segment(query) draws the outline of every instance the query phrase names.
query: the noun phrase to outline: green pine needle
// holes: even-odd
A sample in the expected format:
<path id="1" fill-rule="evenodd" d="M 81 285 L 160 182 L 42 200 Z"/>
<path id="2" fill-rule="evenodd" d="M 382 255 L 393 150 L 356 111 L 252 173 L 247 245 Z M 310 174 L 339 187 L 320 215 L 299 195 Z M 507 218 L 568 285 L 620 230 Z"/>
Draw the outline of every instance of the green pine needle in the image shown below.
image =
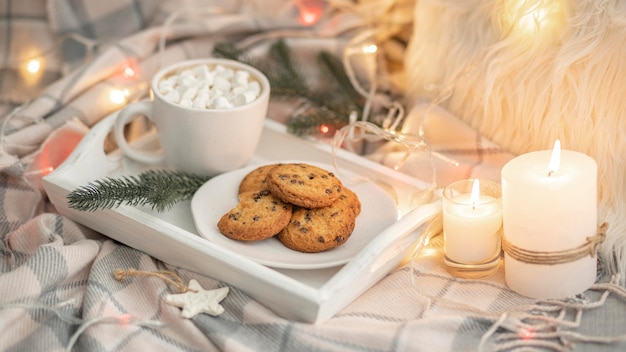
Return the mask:
<path id="1" fill-rule="evenodd" d="M 160 170 L 150 170 L 135 176 L 123 176 L 118 179 L 109 177 L 91 182 L 69 193 L 67 197 L 70 208 L 82 211 L 95 211 L 99 209 L 105 209 L 116 208 L 123 204 L 134 206 L 143 206 L 148 205 L 159 212 L 170 209 L 175 203 L 191 198 L 198 188 L 210 178 L 176 171 Z"/>
<path id="2" fill-rule="evenodd" d="M 319 53 L 317 59 L 317 68 L 322 77 L 321 85 L 314 87 L 307 79 L 307 71 L 314 69 L 310 67 L 304 67 L 295 60 L 291 50 L 285 40 L 281 39 L 271 44 L 267 58 L 254 60 L 246 57 L 245 52 L 238 49 L 231 43 L 218 43 L 213 50 L 214 55 L 236 60 L 252 65 L 264 73 L 270 82 L 272 98 L 287 99 L 300 99 L 303 105 L 307 107 L 286 121 L 288 131 L 293 134 L 301 136 L 319 133 L 319 127 L 323 125 L 336 130 L 348 124 L 349 116 L 352 111 L 361 112 L 366 100 L 353 87 L 339 58 L 325 51 Z"/>
<path id="3" fill-rule="evenodd" d="M 321 52 L 318 56 L 317 60 L 327 81 L 335 83 L 336 89 L 331 90 L 335 99 L 335 105 L 344 109 L 335 108 L 334 110 L 344 115 L 346 110 L 351 110 L 361 111 L 365 103 L 365 98 L 359 94 L 353 86 L 345 70 L 341 60 L 327 52 Z"/>
<path id="4" fill-rule="evenodd" d="M 338 130 L 346 124 L 343 118 L 335 115 L 334 113 L 325 109 L 321 109 L 310 109 L 294 116 L 290 117 L 289 122 L 287 125 L 287 131 L 292 134 L 299 136 L 309 135 L 314 136 L 320 134 L 320 126 L 324 125 L 325 126 L 333 131 Z"/>

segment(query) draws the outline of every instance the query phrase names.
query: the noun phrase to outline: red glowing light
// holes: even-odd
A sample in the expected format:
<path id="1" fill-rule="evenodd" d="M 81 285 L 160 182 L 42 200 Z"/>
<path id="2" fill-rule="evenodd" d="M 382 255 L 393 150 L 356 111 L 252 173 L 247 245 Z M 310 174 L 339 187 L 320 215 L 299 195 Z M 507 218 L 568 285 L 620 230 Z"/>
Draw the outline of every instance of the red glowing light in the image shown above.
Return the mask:
<path id="1" fill-rule="evenodd" d="M 42 171 L 42 175 L 45 176 L 49 174 L 53 171 L 54 171 L 54 167 L 50 166 L 45 168 L 44 168 L 40 171 Z"/>
<path id="2" fill-rule="evenodd" d="M 318 13 L 311 12 L 304 10 L 306 11 L 301 11 L 300 17 L 299 19 L 301 24 L 306 25 L 311 25 L 316 23 L 320 17 Z"/>
<path id="3" fill-rule="evenodd" d="M 521 338 L 525 340 L 531 339 L 533 337 L 533 333 L 532 330 L 527 329 L 523 329 L 520 333 Z"/>
<path id="4" fill-rule="evenodd" d="M 321 125 L 320 127 L 319 125 L 319 130 L 322 134 L 326 134 L 330 131 L 330 127 L 326 125 Z"/>
<path id="5" fill-rule="evenodd" d="M 135 70 L 131 67 L 126 67 L 124 70 L 124 76 L 128 78 L 134 77 L 135 75 Z"/>
<path id="6" fill-rule="evenodd" d="M 324 11 L 324 2 L 317 0 L 300 0 L 295 2 L 300 12 L 299 21 L 302 25 L 310 26 L 318 22 L 322 16 Z"/>
<path id="7" fill-rule="evenodd" d="M 60 129 L 51 135 L 48 140 L 44 143 L 36 157 L 29 167 L 29 171 L 32 172 L 35 170 L 42 175 L 46 175 L 53 171 L 57 167 L 69 156 L 81 140 L 84 135 L 84 131 L 78 131 L 69 127 L 64 129 Z"/>
<path id="8" fill-rule="evenodd" d="M 138 79 L 140 74 L 140 67 L 135 59 L 127 59 L 120 63 L 118 71 L 120 74 L 118 77 L 125 81 L 134 81 Z"/>
<path id="9" fill-rule="evenodd" d="M 124 314 L 118 318 L 118 322 L 119 321 L 121 325 L 126 325 L 130 323 L 131 319 L 131 315 L 127 314 Z"/>

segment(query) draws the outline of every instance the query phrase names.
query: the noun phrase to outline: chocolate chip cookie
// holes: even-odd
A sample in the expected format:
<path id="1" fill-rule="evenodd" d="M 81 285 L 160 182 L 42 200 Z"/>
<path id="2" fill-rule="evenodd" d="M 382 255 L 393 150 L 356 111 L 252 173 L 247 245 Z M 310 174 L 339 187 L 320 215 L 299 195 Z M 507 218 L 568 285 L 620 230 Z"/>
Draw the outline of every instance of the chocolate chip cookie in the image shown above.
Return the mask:
<path id="1" fill-rule="evenodd" d="M 340 196 L 335 202 L 338 207 L 345 206 L 350 208 L 354 212 L 355 216 L 359 215 L 361 211 L 361 204 L 359 199 L 357 195 L 351 190 L 349 188 L 343 187 L 342 193 Z"/>
<path id="2" fill-rule="evenodd" d="M 316 208 L 328 206 L 335 202 L 341 194 L 343 189 L 341 181 L 331 172 L 315 166 L 303 163 L 281 164 L 269 170 L 266 180 L 269 189 L 273 195 L 285 202 L 306 208 Z"/>
<path id="3" fill-rule="evenodd" d="M 348 240 L 354 229 L 357 216 L 354 209 L 348 205 L 348 196 L 345 199 L 337 201 L 329 206 L 310 209 L 298 207 L 294 207 L 290 222 L 276 237 L 282 244 L 291 249 L 302 252 L 311 253 L 326 251 L 342 245 Z"/>
<path id="4" fill-rule="evenodd" d="M 292 205 L 284 202 L 274 196 L 267 190 L 263 190 L 258 192 L 253 191 L 243 193 L 239 195 L 239 202 L 236 206 L 221 217 L 217 225 L 220 232 L 229 238 L 242 241 L 257 241 L 272 237 L 283 229 L 289 222 L 291 218 L 293 209 Z"/>
<path id="5" fill-rule="evenodd" d="M 266 177 L 269 171 L 280 164 L 270 164 L 266 165 L 260 166 L 253 170 L 244 177 L 241 182 L 238 190 L 240 194 L 245 192 L 252 191 L 259 191 L 267 189 Z"/>

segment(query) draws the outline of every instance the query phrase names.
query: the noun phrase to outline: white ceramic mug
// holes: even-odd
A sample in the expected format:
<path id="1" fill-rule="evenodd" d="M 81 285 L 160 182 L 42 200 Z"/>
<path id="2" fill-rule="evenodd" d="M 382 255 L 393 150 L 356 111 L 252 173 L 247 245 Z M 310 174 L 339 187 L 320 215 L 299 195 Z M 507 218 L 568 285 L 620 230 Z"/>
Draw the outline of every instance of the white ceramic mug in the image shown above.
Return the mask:
<path id="1" fill-rule="evenodd" d="M 197 174 L 210 176 L 236 169 L 245 165 L 253 156 L 260 139 L 269 103 L 270 87 L 268 80 L 260 71 L 248 65 L 233 60 L 210 58 L 184 61 L 159 70 L 151 81 L 151 99 L 131 104 L 121 110 L 115 122 L 114 133 L 117 144 L 126 156 L 139 162 L 149 164 L 164 163 L 167 168 Z M 159 89 L 159 82 L 186 69 L 192 69 L 201 65 L 206 65 L 210 68 L 220 66 L 235 70 L 249 72 L 250 81 L 257 81 L 261 89 L 255 99 L 242 105 L 228 108 L 194 108 L 171 102 Z M 137 149 L 130 146 L 124 135 L 124 126 L 139 115 L 143 115 L 153 122 L 156 127 L 161 150 L 156 153 Z"/>

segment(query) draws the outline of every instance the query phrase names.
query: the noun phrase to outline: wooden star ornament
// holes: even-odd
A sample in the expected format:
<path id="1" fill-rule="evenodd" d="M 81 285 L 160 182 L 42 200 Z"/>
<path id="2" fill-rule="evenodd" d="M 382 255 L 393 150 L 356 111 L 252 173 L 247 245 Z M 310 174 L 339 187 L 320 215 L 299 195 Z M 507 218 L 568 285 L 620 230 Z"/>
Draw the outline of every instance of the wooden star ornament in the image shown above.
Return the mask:
<path id="1" fill-rule="evenodd" d="M 182 316 L 187 319 L 192 317 L 199 313 L 206 313 L 213 316 L 219 315 L 224 312 L 224 308 L 219 304 L 226 296 L 229 292 L 229 287 L 224 287 L 212 290 L 204 290 L 197 281 L 192 278 L 189 283 L 187 292 L 180 294 L 175 294 L 167 295 L 165 298 L 166 303 L 177 307 L 182 308 Z"/>

